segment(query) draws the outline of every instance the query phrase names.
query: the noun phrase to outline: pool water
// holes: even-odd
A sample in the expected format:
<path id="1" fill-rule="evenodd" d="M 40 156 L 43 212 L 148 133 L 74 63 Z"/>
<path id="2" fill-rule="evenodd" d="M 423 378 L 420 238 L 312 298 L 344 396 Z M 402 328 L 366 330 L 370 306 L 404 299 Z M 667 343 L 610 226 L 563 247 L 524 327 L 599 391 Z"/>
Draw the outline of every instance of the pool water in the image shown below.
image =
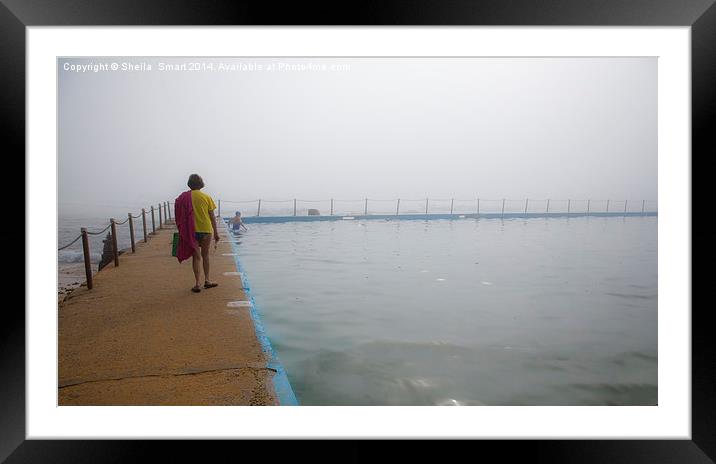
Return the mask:
<path id="1" fill-rule="evenodd" d="M 267 334 L 301 405 L 653 405 L 657 403 L 657 217 L 650 217 L 417 220 L 351 220 L 250 224 L 236 246 Z"/>

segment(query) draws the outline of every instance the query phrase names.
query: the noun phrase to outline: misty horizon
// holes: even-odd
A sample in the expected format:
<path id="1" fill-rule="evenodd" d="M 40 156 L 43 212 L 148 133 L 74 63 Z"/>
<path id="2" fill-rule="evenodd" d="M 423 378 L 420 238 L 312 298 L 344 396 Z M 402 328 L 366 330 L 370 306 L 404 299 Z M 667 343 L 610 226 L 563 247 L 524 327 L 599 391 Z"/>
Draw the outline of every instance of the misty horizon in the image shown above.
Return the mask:
<path id="1" fill-rule="evenodd" d="M 225 58 L 59 58 L 58 63 L 58 198 L 61 214 L 96 206 L 137 207 L 172 199 L 186 189 L 188 174 L 197 173 L 204 177 L 206 193 L 223 200 L 354 199 L 439 198 L 644 200 L 657 201 L 657 63 L 655 58 Z M 104 62 L 130 63 L 133 71 L 98 71 L 96 64 Z M 187 61 L 227 67 L 220 71 L 176 69 Z"/>

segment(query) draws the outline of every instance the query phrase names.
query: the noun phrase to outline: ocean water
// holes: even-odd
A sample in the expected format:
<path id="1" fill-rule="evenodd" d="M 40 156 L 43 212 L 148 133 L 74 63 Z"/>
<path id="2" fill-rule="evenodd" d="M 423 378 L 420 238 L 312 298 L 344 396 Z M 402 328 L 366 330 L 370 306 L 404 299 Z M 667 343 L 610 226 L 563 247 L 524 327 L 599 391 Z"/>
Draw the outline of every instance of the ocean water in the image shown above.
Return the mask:
<path id="1" fill-rule="evenodd" d="M 575 218 L 332 221 L 247 224 L 249 231 L 239 237 L 238 250 L 265 328 L 301 405 L 657 405 L 657 217 L 585 217 Z"/>

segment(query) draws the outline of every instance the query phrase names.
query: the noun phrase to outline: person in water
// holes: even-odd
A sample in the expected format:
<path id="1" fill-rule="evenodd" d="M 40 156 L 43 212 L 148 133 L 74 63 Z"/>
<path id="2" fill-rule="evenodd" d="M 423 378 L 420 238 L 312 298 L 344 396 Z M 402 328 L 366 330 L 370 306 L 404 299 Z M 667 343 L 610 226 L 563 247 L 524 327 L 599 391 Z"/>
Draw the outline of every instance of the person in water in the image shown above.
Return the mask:
<path id="1" fill-rule="evenodd" d="M 241 214 L 238 210 L 230 221 L 232 225 L 233 231 L 238 232 L 240 232 L 240 227 L 247 231 L 247 229 L 244 225 L 241 218 Z"/>
<path id="2" fill-rule="evenodd" d="M 219 237 L 214 211 L 216 207 L 213 199 L 208 195 L 200 191 L 205 186 L 202 178 L 197 174 L 191 174 L 187 183 L 190 190 L 181 194 L 175 201 L 175 215 L 180 237 L 177 255 L 179 262 L 192 257 L 192 266 L 195 278 L 195 286 L 190 290 L 197 293 L 201 291 L 201 269 L 203 266 L 204 276 L 204 289 L 216 287 L 218 284 L 210 280 L 210 262 L 209 253 L 212 236 L 217 244 Z"/>

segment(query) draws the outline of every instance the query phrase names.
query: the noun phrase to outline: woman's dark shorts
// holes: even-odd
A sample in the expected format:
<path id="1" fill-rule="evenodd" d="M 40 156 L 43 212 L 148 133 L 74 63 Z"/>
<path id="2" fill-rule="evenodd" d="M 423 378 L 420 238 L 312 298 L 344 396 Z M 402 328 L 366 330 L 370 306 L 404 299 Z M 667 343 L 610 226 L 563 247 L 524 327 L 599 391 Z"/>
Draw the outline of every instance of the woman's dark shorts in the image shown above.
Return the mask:
<path id="1" fill-rule="evenodd" d="M 210 236 L 211 234 L 212 233 L 196 232 L 195 233 L 195 239 L 196 237 L 197 241 L 202 242 L 202 241 L 206 236 Z"/>

